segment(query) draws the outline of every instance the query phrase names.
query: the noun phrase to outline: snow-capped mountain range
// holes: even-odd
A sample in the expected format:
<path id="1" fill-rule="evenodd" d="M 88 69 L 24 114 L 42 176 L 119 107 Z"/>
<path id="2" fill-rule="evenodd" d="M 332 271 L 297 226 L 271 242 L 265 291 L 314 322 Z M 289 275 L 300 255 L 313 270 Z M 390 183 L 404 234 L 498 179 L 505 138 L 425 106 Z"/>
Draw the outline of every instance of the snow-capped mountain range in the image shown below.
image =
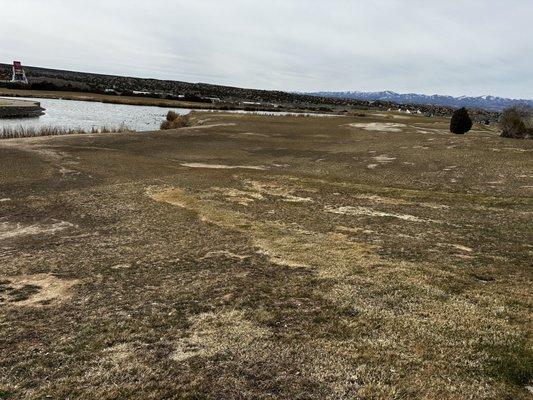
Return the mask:
<path id="1" fill-rule="evenodd" d="M 490 95 L 474 97 L 466 96 L 455 97 L 442 95 L 429 95 L 409 93 L 410 94 L 401 94 L 391 91 L 371 92 L 347 91 L 345 92 L 315 92 L 306 94 L 324 97 L 375 101 L 379 100 L 384 101 L 388 101 L 400 104 L 413 104 L 436 105 L 459 107 L 479 108 L 494 111 L 500 111 L 508 107 L 518 105 L 524 105 L 533 107 L 533 100 L 513 99 L 491 96 Z"/>

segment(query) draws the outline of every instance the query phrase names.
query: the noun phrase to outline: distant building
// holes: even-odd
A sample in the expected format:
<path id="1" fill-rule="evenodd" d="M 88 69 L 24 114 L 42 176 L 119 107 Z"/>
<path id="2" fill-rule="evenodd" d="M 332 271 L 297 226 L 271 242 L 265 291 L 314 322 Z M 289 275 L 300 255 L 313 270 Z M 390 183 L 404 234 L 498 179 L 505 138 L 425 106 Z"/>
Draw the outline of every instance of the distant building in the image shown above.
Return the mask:
<path id="1" fill-rule="evenodd" d="M 22 67 L 22 65 L 20 61 L 13 61 L 12 72 L 13 70 L 11 82 L 15 83 L 19 83 L 28 84 L 28 81 L 24 71 Z"/>

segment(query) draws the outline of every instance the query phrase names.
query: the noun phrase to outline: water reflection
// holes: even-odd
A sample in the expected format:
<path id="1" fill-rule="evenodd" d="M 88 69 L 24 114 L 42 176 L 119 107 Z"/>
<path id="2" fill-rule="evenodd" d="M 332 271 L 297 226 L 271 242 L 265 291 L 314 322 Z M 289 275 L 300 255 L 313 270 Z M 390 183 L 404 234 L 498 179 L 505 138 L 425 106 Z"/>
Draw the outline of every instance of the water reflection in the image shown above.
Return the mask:
<path id="1" fill-rule="evenodd" d="M 0 119 L 0 127 L 16 127 L 20 126 L 36 128 L 48 126 L 81 129 L 89 132 L 92 128 L 101 128 L 105 127 L 112 128 L 124 125 L 133 130 L 140 131 L 146 131 L 157 130 L 170 109 L 179 114 L 186 114 L 192 110 L 179 108 L 164 108 L 152 106 L 139 106 L 93 102 L 36 98 L 26 99 L 40 102 L 42 107 L 46 109 L 45 115 L 35 118 Z"/>

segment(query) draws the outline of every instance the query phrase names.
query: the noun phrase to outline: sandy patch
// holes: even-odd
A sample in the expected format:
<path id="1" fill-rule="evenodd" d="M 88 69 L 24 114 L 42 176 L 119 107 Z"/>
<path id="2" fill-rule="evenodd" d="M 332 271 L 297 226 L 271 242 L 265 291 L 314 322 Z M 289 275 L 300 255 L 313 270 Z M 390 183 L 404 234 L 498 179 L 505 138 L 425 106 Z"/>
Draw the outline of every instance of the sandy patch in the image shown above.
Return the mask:
<path id="1" fill-rule="evenodd" d="M 400 199 L 382 197 L 382 196 L 375 195 L 361 194 L 360 194 L 352 196 L 355 198 L 364 200 L 368 200 L 372 202 L 381 204 L 400 205 L 407 205 L 412 204 L 411 202 Z"/>
<path id="2" fill-rule="evenodd" d="M 111 267 L 112 269 L 116 270 L 127 269 L 131 268 L 131 264 L 125 263 L 123 264 L 118 264 Z"/>
<path id="3" fill-rule="evenodd" d="M 521 148 L 507 147 L 503 147 L 502 150 L 505 150 L 518 153 L 522 153 L 527 152 L 532 150 L 521 149 L 523 148 Z"/>
<path id="4" fill-rule="evenodd" d="M 9 222 L 5 221 L 0 223 L 0 240 L 2 240 L 24 236 L 47 234 L 52 234 L 71 228 L 76 226 L 66 221 L 60 221 L 48 223 L 29 224 L 25 224 L 17 222 Z"/>
<path id="5" fill-rule="evenodd" d="M 395 160 L 396 160 L 396 158 L 387 156 L 388 155 L 380 155 L 378 156 L 372 157 L 375 161 L 381 164 L 386 164 L 390 163 Z"/>
<path id="6" fill-rule="evenodd" d="M 386 114 L 374 113 L 370 115 L 384 118 L 390 118 L 402 120 L 408 120 L 411 118 L 408 116 L 392 114 Z"/>
<path id="7" fill-rule="evenodd" d="M 357 206 L 345 206 L 334 208 L 335 207 L 326 206 L 324 211 L 331 213 L 342 215 L 357 216 L 386 217 L 391 217 L 411 222 L 437 222 L 435 221 L 422 219 L 412 215 L 406 214 L 396 214 L 377 211 L 367 207 Z"/>
<path id="8" fill-rule="evenodd" d="M 217 258 L 221 257 L 233 259 L 242 260 L 241 261 L 250 257 L 251 256 L 236 254 L 232 252 L 224 250 L 219 250 L 221 251 L 212 251 L 207 253 L 202 257 L 198 260 L 202 260 L 212 258 Z"/>
<path id="9" fill-rule="evenodd" d="M 194 126 L 190 127 L 186 127 L 185 129 L 190 130 L 195 130 L 212 128 L 217 127 L 231 126 L 235 126 L 237 124 L 235 123 L 216 123 L 218 124 L 199 125 Z"/>
<path id="10" fill-rule="evenodd" d="M 384 123 L 375 122 L 371 123 L 353 123 L 348 125 L 356 128 L 361 128 L 368 131 L 393 132 L 401 132 L 403 128 L 407 126 L 405 124 L 397 123 Z"/>
<path id="11" fill-rule="evenodd" d="M 403 199 L 399 199 L 379 196 L 375 195 L 360 194 L 352 196 L 358 199 L 368 200 L 374 203 L 380 204 L 395 205 L 415 205 L 433 209 L 449 209 L 449 206 L 440 204 L 423 202 L 422 203 L 409 201 Z"/>
<path id="12" fill-rule="evenodd" d="M 190 325 L 189 332 L 191 332 L 190 336 L 178 339 L 175 344 L 175 348 L 169 357 L 173 360 L 180 363 L 194 357 L 212 357 L 218 354 L 227 354 L 233 356 L 244 356 L 246 352 L 252 354 L 259 342 L 268 340 L 270 334 L 269 330 L 265 329 L 246 319 L 241 311 L 226 311 L 218 313 L 204 313 L 189 319 Z"/>
<path id="13" fill-rule="evenodd" d="M 454 247 L 454 248 L 462 251 L 471 252 L 473 251 L 473 249 L 469 247 L 457 244 L 453 244 L 450 246 Z"/>
<path id="14" fill-rule="evenodd" d="M 52 301 L 57 302 L 65 300 L 70 297 L 70 290 L 74 285 L 79 284 L 79 280 L 69 279 L 61 279 L 49 274 L 39 274 L 37 275 L 25 275 L 2 278 L 0 285 L 0 304 L 7 303 L 11 305 L 22 306 L 37 306 L 47 304 Z"/>
<path id="15" fill-rule="evenodd" d="M 220 193 L 225 196 L 226 200 L 229 201 L 234 202 L 241 205 L 247 206 L 257 200 L 265 200 L 264 196 L 260 193 L 252 191 L 248 191 L 231 188 L 219 188 L 217 187 L 212 189 Z"/>
<path id="16" fill-rule="evenodd" d="M 267 182 L 261 182 L 257 181 L 247 180 L 244 185 L 251 191 L 263 196 L 263 195 L 277 197 L 281 198 L 285 202 L 297 203 L 314 202 L 311 198 L 307 197 L 303 197 L 295 195 L 296 189 L 278 185 L 273 183 Z"/>
<path id="17" fill-rule="evenodd" d="M 134 356 L 134 348 L 133 344 L 129 343 L 121 343 L 116 345 L 109 347 L 102 351 L 103 356 L 105 360 L 110 362 L 114 364 L 121 363 L 131 360 Z"/>
<path id="18" fill-rule="evenodd" d="M 341 232 L 353 234 L 358 234 L 365 231 L 364 229 L 355 227 L 337 226 L 336 225 L 336 230 Z"/>
<path id="19" fill-rule="evenodd" d="M 58 165 L 59 171 L 62 175 L 75 174 L 81 174 L 80 172 L 76 170 L 70 169 L 63 165 Z"/>
<path id="20" fill-rule="evenodd" d="M 443 171 L 451 171 L 456 169 L 459 167 L 456 165 L 451 165 L 453 166 L 448 166 L 443 169 Z"/>
<path id="21" fill-rule="evenodd" d="M 241 132 L 237 134 L 240 135 L 250 136 L 261 137 L 269 137 L 268 135 L 264 134 L 255 133 L 251 132 Z"/>
<path id="22" fill-rule="evenodd" d="M 238 165 L 234 166 L 230 165 L 215 164 L 197 163 L 183 163 L 179 165 L 190 168 L 217 169 L 238 169 L 261 170 L 266 170 L 266 168 L 262 166 L 258 166 Z"/>
<path id="23" fill-rule="evenodd" d="M 295 267 L 315 268 L 320 277 L 337 277 L 349 275 L 359 268 L 368 268 L 380 259 L 373 250 L 374 246 L 354 241 L 340 233 L 326 233 L 304 230 L 297 227 L 279 222 L 268 222 L 256 220 L 244 213 L 225 208 L 216 202 L 200 199 L 180 189 L 169 189 L 155 192 L 152 188 L 147 194 L 154 200 L 178 206 L 197 213 L 199 220 L 217 225 L 223 228 L 235 230 L 248 235 L 251 245 L 255 247 L 257 253 L 267 256 L 272 263 L 284 266 Z"/>

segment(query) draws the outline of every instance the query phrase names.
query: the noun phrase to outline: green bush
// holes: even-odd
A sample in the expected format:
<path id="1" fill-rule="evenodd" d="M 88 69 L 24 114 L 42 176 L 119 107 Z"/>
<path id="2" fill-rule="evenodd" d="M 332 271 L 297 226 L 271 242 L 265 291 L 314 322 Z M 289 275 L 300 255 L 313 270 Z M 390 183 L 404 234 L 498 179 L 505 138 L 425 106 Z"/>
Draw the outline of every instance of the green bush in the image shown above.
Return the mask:
<path id="1" fill-rule="evenodd" d="M 452 116 L 451 121 L 450 127 L 450 131 L 455 134 L 464 134 L 468 132 L 472 128 L 473 124 L 467 110 L 463 107 L 455 111 Z"/>

